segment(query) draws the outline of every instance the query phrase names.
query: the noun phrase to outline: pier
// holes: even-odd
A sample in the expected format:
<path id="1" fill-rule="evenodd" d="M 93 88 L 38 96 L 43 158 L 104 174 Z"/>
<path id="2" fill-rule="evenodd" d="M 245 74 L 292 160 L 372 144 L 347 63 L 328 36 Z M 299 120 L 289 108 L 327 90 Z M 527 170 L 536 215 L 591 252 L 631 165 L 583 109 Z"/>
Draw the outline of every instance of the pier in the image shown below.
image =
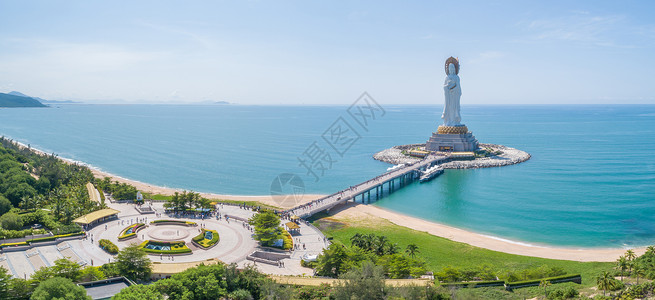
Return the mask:
<path id="1" fill-rule="evenodd" d="M 376 177 L 343 190 L 305 204 L 290 209 L 285 212 L 301 217 L 308 217 L 324 210 L 328 210 L 337 205 L 351 201 L 356 202 L 359 200 L 363 203 L 369 203 L 373 200 L 377 200 L 419 179 L 425 170 L 433 166 L 450 161 L 451 157 L 448 155 L 443 156 L 430 155 L 420 161 L 404 165 L 404 166 L 394 169 Z"/>

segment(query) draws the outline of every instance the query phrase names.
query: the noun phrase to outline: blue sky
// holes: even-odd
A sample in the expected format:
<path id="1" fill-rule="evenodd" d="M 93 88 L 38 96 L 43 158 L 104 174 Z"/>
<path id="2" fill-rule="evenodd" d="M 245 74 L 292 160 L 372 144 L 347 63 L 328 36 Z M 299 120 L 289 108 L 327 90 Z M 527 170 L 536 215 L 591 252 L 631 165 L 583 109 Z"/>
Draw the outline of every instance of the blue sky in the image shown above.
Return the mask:
<path id="1" fill-rule="evenodd" d="M 365 90 L 382 104 L 439 104 L 443 102 L 444 60 L 451 55 L 459 57 L 461 62 L 462 104 L 520 104 L 655 103 L 655 1 L 451 1 L 447 2 L 355 1 L 170 1 L 0 1 L 0 92 L 18 91 L 48 99 L 71 99 L 102 103 L 121 102 L 176 103 L 207 101 L 227 101 L 243 104 L 350 104 Z"/>

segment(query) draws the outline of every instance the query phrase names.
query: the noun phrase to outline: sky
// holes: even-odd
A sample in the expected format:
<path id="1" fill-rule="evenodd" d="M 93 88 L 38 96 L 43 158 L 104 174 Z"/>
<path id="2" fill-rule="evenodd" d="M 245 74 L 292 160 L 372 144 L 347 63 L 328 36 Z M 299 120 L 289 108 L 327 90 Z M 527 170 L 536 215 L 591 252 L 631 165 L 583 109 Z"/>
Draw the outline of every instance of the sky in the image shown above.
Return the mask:
<path id="1" fill-rule="evenodd" d="M 91 103 L 191 103 L 207 101 L 225 101 L 241 104 L 272 105 L 348 105 L 365 91 L 382 104 L 443 104 L 444 61 L 450 56 L 459 57 L 461 65 L 462 105 L 527 104 L 655 104 L 655 1 L 198 1 L 22 1 L 0 0 L 0 92 L 16 91 L 51 100 L 79 100 Z"/>

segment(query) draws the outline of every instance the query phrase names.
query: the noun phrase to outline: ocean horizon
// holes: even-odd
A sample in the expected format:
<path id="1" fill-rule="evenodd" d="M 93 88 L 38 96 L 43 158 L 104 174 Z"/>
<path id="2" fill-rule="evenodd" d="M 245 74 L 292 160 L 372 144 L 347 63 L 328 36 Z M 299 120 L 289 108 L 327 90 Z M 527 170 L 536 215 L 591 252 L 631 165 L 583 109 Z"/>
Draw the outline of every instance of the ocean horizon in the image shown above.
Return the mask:
<path id="1" fill-rule="evenodd" d="M 295 174 L 302 178 L 307 194 L 329 194 L 383 173 L 390 165 L 372 159 L 374 153 L 396 145 L 424 143 L 440 123 L 441 107 L 420 105 L 384 106 L 375 118 L 360 122 L 348 111 L 348 106 L 136 105 L 88 105 L 66 104 L 43 109 L 0 109 L 0 134 L 43 151 L 86 164 L 118 176 L 154 185 L 220 194 L 243 195 L 270 195 L 272 180 L 281 173 Z M 463 121 L 480 142 L 506 145 L 532 154 L 532 160 L 508 167 L 468 170 L 446 170 L 445 174 L 426 184 L 414 183 L 373 204 L 386 209 L 496 237 L 524 243 L 574 247 L 631 247 L 655 244 L 655 195 L 655 159 L 652 154 L 655 125 L 655 105 L 477 105 L 461 107 Z M 337 124 L 356 133 L 346 147 L 334 147 L 327 137 Z M 321 153 L 322 169 L 312 172 L 303 167 L 303 159 Z"/>

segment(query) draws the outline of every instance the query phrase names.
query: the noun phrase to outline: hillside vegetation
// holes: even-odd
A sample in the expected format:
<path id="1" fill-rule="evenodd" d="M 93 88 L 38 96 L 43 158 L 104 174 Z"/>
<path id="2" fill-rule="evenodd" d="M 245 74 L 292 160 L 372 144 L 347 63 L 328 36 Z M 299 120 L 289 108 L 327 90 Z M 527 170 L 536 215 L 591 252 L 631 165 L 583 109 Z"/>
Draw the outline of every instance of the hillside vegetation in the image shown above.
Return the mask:
<path id="1" fill-rule="evenodd" d="M 47 107 L 37 100 L 29 97 L 25 97 L 13 95 L 2 93 L 0 93 L 0 107 Z"/>

